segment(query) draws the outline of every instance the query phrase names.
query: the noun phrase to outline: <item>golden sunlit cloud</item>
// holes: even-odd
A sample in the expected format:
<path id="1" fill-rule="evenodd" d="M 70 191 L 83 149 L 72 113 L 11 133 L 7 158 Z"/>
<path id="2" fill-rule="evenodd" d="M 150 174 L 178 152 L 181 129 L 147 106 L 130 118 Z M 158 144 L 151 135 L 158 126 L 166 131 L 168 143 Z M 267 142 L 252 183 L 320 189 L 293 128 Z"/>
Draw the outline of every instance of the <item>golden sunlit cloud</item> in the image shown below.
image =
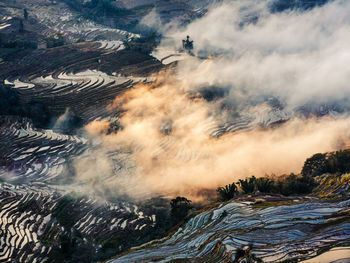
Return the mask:
<path id="1" fill-rule="evenodd" d="M 350 118 L 335 119 L 330 117 L 302 119 L 296 118 L 278 126 L 263 128 L 257 126 L 252 130 L 233 133 L 227 133 L 218 138 L 210 136 L 211 130 L 217 126 L 218 122 L 213 114 L 219 102 L 211 103 L 189 94 L 184 83 L 174 78 L 169 77 L 165 83 L 163 76 L 159 76 L 161 81 L 155 84 L 140 84 L 116 99 L 109 107 L 124 110 L 119 123 L 124 128 L 115 133 L 106 134 L 109 123 L 105 121 L 94 121 L 86 126 L 86 131 L 97 138 L 101 143 L 89 153 L 92 157 L 88 159 L 77 160 L 77 175 L 80 180 L 96 182 L 96 178 L 123 193 L 136 197 L 147 195 L 183 195 L 195 198 L 198 192 L 203 189 L 214 189 L 218 186 L 226 184 L 251 175 L 262 176 L 266 174 L 281 174 L 300 171 L 306 158 L 317 152 L 323 152 L 335 150 L 346 146 L 349 140 L 350 132 Z M 113 163 L 108 153 L 117 151 L 128 152 L 130 159 L 135 163 L 135 168 L 130 170 L 126 177 L 112 171 Z"/>

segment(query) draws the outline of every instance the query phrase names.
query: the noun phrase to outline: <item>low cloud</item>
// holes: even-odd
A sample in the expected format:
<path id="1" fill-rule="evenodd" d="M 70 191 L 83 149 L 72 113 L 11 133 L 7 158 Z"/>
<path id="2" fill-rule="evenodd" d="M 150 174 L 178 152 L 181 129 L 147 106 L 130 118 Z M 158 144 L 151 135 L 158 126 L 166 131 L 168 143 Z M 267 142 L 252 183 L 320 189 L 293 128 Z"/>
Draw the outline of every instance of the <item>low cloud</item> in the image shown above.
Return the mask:
<path id="1" fill-rule="evenodd" d="M 180 62 L 179 71 L 180 78 L 187 78 L 191 89 L 207 85 L 230 87 L 230 96 L 233 100 L 238 97 L 245 101 L 249 98 L 255 98 L 263 96 L 273 96 L 278 98 L 292 109 L 299 107 L 311 102 L 320 104 L 343 100 L 350 95 L 350 68 L 345 65 L 350 64 L 350 36 L 349 32 L 350 24 L 350 2 L 342 0 L 333 1 L 323 6 L 308 11 L 292 10 L 280 13 L 271 13 L 269 7 L 273 1 L 226 1 L 221 5 L 214 8 L 203 18 L 195 21 L 187 26 L 168 33 L 163 44 L 164 49 L 167 45 L 179 47 L 183 38 L 189 34 L 194 41 L 195 54 L 215 55 L 208 60 L 193 59 Z M 349 101 L 342 101 L 344 106 L 349 107 Z"/>
<path id="2" fill-rule="evenodd" d="M 262 176 L 266 174 L 280 174 L 300 171 L 305 159 L 315 153 L 335 150 L 348 146 L 350 135 L 350 118 L 345 117 L 336 119 L 330 117 L 303 119 L 296 118 L 274 128 L 262 128 L 257 126 L 251 130 L 234 133 L 228 133 L 218 138 L 210 136 L 211 130 L 217 126 L 217 119 L 213 113 L 219 103 L 208 102 L 203 99 L 190 96 L 182 87 L 182 82 L 169 81 L 156 87 L 149 85 L 139 85 L 115 100 L 114 107 L 121 107 L 125 112 L 120 121 L 124 128 L 116 133 L 106 134 L 106 122 L 96 121 L 88 126 L 87 130 L 99 142 L 89 154 L 90 158 L 78 160 L 76 165 L 78 179 L 89 183 L 104 182 L 104 187 L 114 187 L 117 192 L 138 198 L 145 195 L 185 195 L 194 198 L 201 189 L 212 189 L 250 175 Z M 120 164 L 119 172 L 114 172 L 113 163 L 123 155 L 130 165 Z"/>
<path id="3" fill-rule="evenodd" d="M 226 1 L 212 8 L 207 15 L 182 28 L 169 29 L 160 48 L 177 50 L 181 41 L 188 34 L 195 40 L 195 54 L 206 58 L 189 57 L 179 63 L 173 72 L 158 76 L 158 82 L 150 85 L 139 85 L 117 98 L 111 107 L 121 109 L 123 113 L 120 119 L 120 131 L 108 133 L 110 124 L 106 121 L 96 121 L 85 127 L 94 143 L 88 154 L 76 160 L 77 179 L 94 188 L 108 189 L 111 193 L 125 194 L 136 198 L 152 195 L 184 195 L 195 199 L 201 189 L 212 189 L 251 175 L 280 174 L 300 171 L 306 158 L 317 152 L 326 152 L 348 147 L 350 135 L 350 120 L 348 116 L 350 72 L 350 33 L 350 1 L 338 0 L 307 11 L 291 10 L 280 13 L 270 13 L 271 1 Z M 232 133 L 225 133 L 218 138 L 211 135 L 221 125 L 238 119 L 251 123 L 248 128 Z M 283 124 L 269 126 L 258 120 L 264 113 L 268 115 L 277 110 L 288 117 L 279 119 Z M 305 115 L 305 108 L 314 106 L 318 108 L 325 105 L 330 108 L 323 117 L 312 111 Z M 202 95 L 203 88 L 221 95 L 211 100 Z M 151 12 L 147 22 L 152 24 L 158 18 Z M 272 98 L 279 102 L 278 108 L 270 103 Z M 217 89 L 226 91 L 221 94 Z"/>

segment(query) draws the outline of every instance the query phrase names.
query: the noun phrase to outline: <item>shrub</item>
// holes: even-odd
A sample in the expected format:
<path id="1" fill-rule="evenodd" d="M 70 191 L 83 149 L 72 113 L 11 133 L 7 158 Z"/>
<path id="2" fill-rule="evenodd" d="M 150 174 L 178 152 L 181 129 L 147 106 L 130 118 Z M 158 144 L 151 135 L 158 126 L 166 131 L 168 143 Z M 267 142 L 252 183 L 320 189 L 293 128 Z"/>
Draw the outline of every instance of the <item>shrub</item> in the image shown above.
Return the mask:
<path id="1" fill-rule="evenodd" d="M 226 185 L 225 187 L 221 187 L 217 188 L 217 192 L 219 196 L 219 197 L 222 201 L 226 201 L 232 199 L 238 192 L 237 185 L 236 187 L 235 183 L 231 183 L 233 184 Z"/>
<path id="2" fill-rule="evenodd" d="M 275 181 L 269 178 L 264 177 L 258 178 L 254 176 L 244 179 L 245 180 L 240 179 L 238 183 L 240 185 L 241 189 L 244 194 L 252 193 L 257 190 L 263 193 L 278 193 L 283 195 L 302 194 L 307 194 L 311 193 L 313 189 L 318 185 L 312 176 L 299 176 L 294 174 L 290 174 L 290 175 L 279 178 L 279 180 Z M 231 199 L 238 193 L 236 185 L 233 182 L 233 184 L 218 188 L 217 191 L 221 199 L 225 201 Z"/>
<path id="3" fill-rule="evenodd" d="M 304 164 L 302 171 L 302 174 L 304 177 L 311 176 L 313 177 L 321 175 L 325 173 L 340 173 L 342 174 L 350 172 L 350 150 L 348 149 L 346 150 L 341 150 L 333 153 L 327 154 L 322 154 L 318 153 L 307 159 Z"/>
<path id="4" fill-rule="evenodd" d="M 269 193 L 273 192 L 274 188 L 274 181 L 268 178 L 260 177 L 262 178 L 257 178 L 255 181 L 255 186 L 258 191 L 264 193 Z"/>
<path id="5" fill-rule="evenodd" d="M 27 9 L 24 9 L 23 11 L 24 19 L 27 20 L 28 20 L 28 13 Z"/>
<path id="6" fill-rule="evenodd" d="M 283 180 L 279 180 L 276 184 L 276 189 L 277 187 L 278 192 L 284 195 L 301 194 L 306 194 L 311 193 L 314 188 L 317 184 L 311 176 L 298 176 L 292 173 Z"/>
<path id="7" fill-rule="evenodd" d="M 0 85 L 0 115 L 18 115 L 21 113 L 21 109 L 19 105 L 19 100 L 18 95 L 16 91 L 8 87 Z"/>
<path id="8" fill-rule="evenodd" d="M 50 252 L 48 256 L 48 262 L 59 263 L 59 262 L 70 263 L 87 263 L 94 262 L 93 258 L 95 254 L 95 248 L 92 243 L 88 239 L 83 239 L 81 235 L 78 231 L 75 230 L 70 232 L 64 232 L 59 236 L 58 240 L 58 244 L 56 244 Z"/>
<path id="9" fill-rule="evenodd" d="M 241 189 L 245 194 L 252 193 L 256 190 L 256 178 L 257 177 L 253 176 L 252 177 L 244 179 L 245 180 L 240 179 L 238 183 L 240 185 Z"/>
<path id="10" fill-rule="evenodd" d="M 348 149 L 346 150 L 341 150 L 334 153 L 330 155 L 327 159 L 327 166 L 326 171 L 330 173 L 340 173 L 342 174 L 350 172 L 350 150 Z"/>
<path id="11" fill-rule="evenodd" d="M 30 118 L 32 121 L 35 127 L 42 128 L 49 128 L 52 122 L 57 116 L 52 113 L 47 105 L 37 101 L 31 100 L 25 104 L 20 102 L 20 100 L 17 91 L 9 86 L 3 85 L 0 84 L 0 115 L 16 115 L 22 117 Z M 69 124 L 72 129 L 81 127 L 81 120 L 77 115 L 70 120 Z"/>
<path id="12" fill-rule="evenodd" d="M 192 207 L 191 205 L 191 201 L 184 197 L 179 197 L 179 196 L 174 199 L 172 199 L 170 203 L 171 207 L 171 215 L 173 220 L 175 224 L 181 221 L 187 216 L 188 212 Z"/>
<path id="13" fill-rule="evenodd" d="M 76 220 L 72 217 L 74 210 L 74 208 L 76 201 L 74 198 L 68 195 L 65 195 L 58 201 L 56 206 L 52 213 L 52 216 L 57 219 L 58 223 L 63 226 L 68 230 L 72 228 L 75 223 Z"/>
<path id="14" fill-rule="evenodd" d="M 47 44 L 47 47 L 50 48 L 62 46 L 66 44 L 65 40 L 62 34 L 58 33 L 60 34 L 53 35 L 45 39 Z"/>
<path id="15" fill-rule="evenodd" d="M 318 176 L 326 172 L 327 162 L 326 155 L 324 154 L 318 153 L 314 155 L 306 160 L 302 169 L 302 175 L 305 176 Z"/>
<path id="16" fill-rule="evenodd" d="M 37 44 L 36 43 L 32 41 L 21 40 L 15 39 L 17 40 L 11 40 L 7 41 L 1 40 L 0 43 L 0 47 L 14 49 L 35 49 L 37 48 Z"/>

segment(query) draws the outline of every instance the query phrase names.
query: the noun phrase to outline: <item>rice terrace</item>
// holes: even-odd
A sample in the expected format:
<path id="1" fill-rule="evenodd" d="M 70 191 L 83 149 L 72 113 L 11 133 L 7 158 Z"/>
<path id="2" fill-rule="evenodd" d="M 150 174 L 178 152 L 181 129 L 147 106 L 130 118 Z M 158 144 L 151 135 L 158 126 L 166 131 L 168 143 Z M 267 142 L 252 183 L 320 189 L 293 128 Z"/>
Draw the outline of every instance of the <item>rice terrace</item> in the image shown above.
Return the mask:
<path id="1" fill-rule="evenodd" d="M 109 262 L 195 262 L 252 263 L 269 262 L 340 263 L 350 262 L 350 4 L 347 0 L 97 0 L 0 0 L 0 262 L 18 263 L 61 262 L 72 263 Z"/>

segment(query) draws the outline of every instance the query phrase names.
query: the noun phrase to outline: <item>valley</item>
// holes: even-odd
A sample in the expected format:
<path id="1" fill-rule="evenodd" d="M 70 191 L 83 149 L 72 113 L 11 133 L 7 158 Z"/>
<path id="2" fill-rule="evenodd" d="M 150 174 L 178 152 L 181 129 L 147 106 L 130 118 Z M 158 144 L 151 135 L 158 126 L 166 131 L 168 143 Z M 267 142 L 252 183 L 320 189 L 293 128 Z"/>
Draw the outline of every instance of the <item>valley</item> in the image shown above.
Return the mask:
<path id="1" fill-rule="evenodd" d="M 258 4 L 250 1 L 91 0 L 0 0 L 0 262 L 242 262 L 330 262 L 350 262 L 350 216 L 350 154 L 348 70 L 344 65 L 348 62 L 347 31 L 350 24 L 346 13 L 350 5 L 341 0 L 331 1 L 305 1 L 265 0 Z M 192 48 L 186 47 L 184 40 L 194 39 Z M 307 20 L 312 26 L 300 27 Z"/>

